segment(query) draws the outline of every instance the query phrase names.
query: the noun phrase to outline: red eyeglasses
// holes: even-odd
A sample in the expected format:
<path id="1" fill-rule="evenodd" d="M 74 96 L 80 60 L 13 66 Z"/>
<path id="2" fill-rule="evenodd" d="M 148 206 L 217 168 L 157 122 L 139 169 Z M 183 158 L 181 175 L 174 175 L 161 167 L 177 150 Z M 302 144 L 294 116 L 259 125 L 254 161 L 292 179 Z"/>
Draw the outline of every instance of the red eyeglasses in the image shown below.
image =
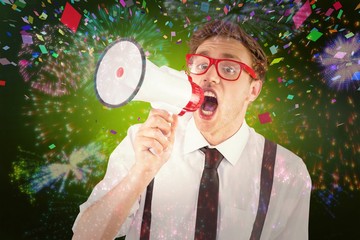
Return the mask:
<path id="1" fill-rule="evenodd" d="M 210 66 L 214 64 L 216 68 L 217 73 L 222 79 L 230 81 L 234 81 L 238 79 L 243 68 L 252 78 L 257 79 L 257 75 L 253 69 L 247 65 L 241 62 L 230 59 L 216 59 L 206 56 L 199 54 L 187 54 L 186 56 L 187 68 L 190 73 L 197 75 L 201 75 L 206 73 L 210 67 Z"/>

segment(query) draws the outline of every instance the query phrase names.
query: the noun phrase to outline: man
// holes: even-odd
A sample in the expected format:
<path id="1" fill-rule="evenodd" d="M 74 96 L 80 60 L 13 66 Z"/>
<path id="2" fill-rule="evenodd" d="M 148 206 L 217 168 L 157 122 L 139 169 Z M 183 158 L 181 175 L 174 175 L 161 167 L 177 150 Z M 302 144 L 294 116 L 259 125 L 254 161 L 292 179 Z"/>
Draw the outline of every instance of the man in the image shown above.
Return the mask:
<path id="1" fill-rule="evenodd" d="M 143 124 L 130 127 L 127 136 L 111 154 L 105 178 L 96 186 L 88 200 L 80 208 L 80 213 L 73 227 L 74 239 L 113 239 L 118 236 L 126 235 L 128 239 L 260 239 L 307 239 L 311 180 L 305 165 L 299 157 L 279 145 L 271 150 L 264 151 L 265 138 L 257 133 L 247 125 L 244 119 L 247 108 L 258 96 L 261 90 L 267 64 L 266 56 L 257 42 L 249 36 L 236 24 L 225 21 L 214 21 L 206 24 L 191 37 L 190 44 L 190 52 L 187 56 L 188 71 L 194 82 L 203 88 L 205 97 L 203 105 L 194 113 L 179 117 L 157 109 L 151 110 L 148 118 Z M 205 158 L 215 154 L 208 152 L 216 152 L 219 160 L 216 167 L 211 167 Z M 266 159 L 273 159 L 275 165 L 268 164 Z M 208 183 L 202 182 L 212 178 Z"/>

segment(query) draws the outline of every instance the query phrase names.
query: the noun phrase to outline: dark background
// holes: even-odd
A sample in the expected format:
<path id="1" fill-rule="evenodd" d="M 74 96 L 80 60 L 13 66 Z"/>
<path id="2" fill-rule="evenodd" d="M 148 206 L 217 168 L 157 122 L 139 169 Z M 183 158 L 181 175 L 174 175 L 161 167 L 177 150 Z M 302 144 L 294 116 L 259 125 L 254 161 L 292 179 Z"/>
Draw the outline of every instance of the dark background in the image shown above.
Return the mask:
<path id="1" fill-rule="evenodd" d="M 182 69 L 184 56 L 187 50 L 186 41 L 198 24 L 205 21 L 208 16 L 212 18 L 224 17 L 224 6 L 234 8 L 232 13 L 238 15 L 245 29 L 257 36 L 268 55 L 270 62 L 277 58 L 284 58 L 280 63 L 271 65 L 261 97 L 251 107 L 247 115 L 248 123 L 265 136 L 283 145 L 302 157 L 308 168 L 313 182 L 310 215 L 309 239 L 359 239 L 360 213 L 360 162 L 359 105 L 360 95 L 358 79 L 344 77 L 359 71 L 359 1 L 312 1 L 312 12 L 299 29 L 295 29 L 292 18 L 284 13 L 284 9 L 290 9 L 294 15 L 306 1 L 229 1 L 209 2 L 209 11 L 201 11 L 201 4 L 208 1 L 189 1 L 185 4 L 180 1 L 147 1 L 135 2 L 131 8 L 122 8 L 117 1 L 100 1 L 93 3 L 80 1 L 68 1 L 82 16 L 77 33 L 72 33 L 59 21 L 66 1 L 29 1 L 25 4 L 2 1 L 0 5 L 0 58 L 5 58 L 14 64 L 0 65 L 0 80 L 5 81 L 5 86 L 0 86 L 0 187 L 1 194 L 0 239 L 70 239 L 72 225 L 78 212 L 78 205 L 85 201 L 95 183 L 100 180 L 105 170 L 108 156 L 116 145 L 124 136 L 129 125 L 143 121 L 146 116 L 149 106 L 143 103 L 133 103 L 121 109 L 104 109 L 93 92 L 93 72 L 96 61 L 109 41 L 118 37 L 134 37 L 151 53 L 149 59 L 159 64 L 166 64 L 177 69 Z M 33 87 L 32 82 L 61 81 L 69 92 L 62 96 L 41 92 Z M 78 149 L 84 149 L 89 152 L 89 157 L 78 164 L 74 163 L 83 173 L 82 177 L 76 178 L 76 170 L 70 170 L 66 176 L 66 168 Z M 52 49 L 60 55 L 54 63 L 49 55 L 34 56 L 40 44 L 45 45 L 51 54 Z M 328 62 L 335 59 L 328 54 L 343 50 L 348 55 L 343 59 L 332 64 L 339 72 L 332 72 Z M 33 36 L 34 44 L 23 46 L 21 32 L 27 24 L 32 27 L 25 31 Z M 45 25 L 56 31 L 42 42 L 36 39 Z M 316 41 L 311 41 L 306 37 L 315 28 L 324 34 Z M 264 124 L 259 123 L 258 115 L 266 112 L 270 113 L 272 122 Z M 86 25 L 86 17 L 89 11 L 98 17 Z M 25 59 L 33 64 L 22 70 L 19 62 Z M 56 163 L 63 164 L 58 168 L 63 174 L 56 175 L 57 169 L 49 168 Z M 47 20 L 40 20 L 35 12 L 48 14 Z M 22 18 L 31 16 L 35 19 L 32 24 L 25 23 Z M 111 9 L 119 14 L 117 20 L 112 21 L 107 17 L 114 14 Z M 269 50 L 272 45 L 278 46 L 278 53 L 272 54 Z M 341 83 L 330 80 L 337 74 L 341 75 Z M 66 32 L 65 37 L 55 33 L 61 28 Z M 333 7 L 336 2 L 341 3 L 341 8 L 337 10 Z M 334 11 L 329 17 L 325 14 L 331 7 Z M 79 79 L 75 88 L 68 84 Z M 350 32 L 355 33 L 353 38 L 344 37 Z M 263 13 L 267 10 L 274 10 L 273 15 Z M 54 149 L 49 149 L 51 144 L 57 145 Z M 283 47 L 291 41 L 290 48 Z M 289 99 L 288 95 L 294 95 L 294 100 Z M 93 40 L 94 34 L 101 40 Z M 285 32 L 291 33 L 288 37 L 284 37 Z M 95 50 L 91 56 L 89 48 Z M 250 19 L 251 11 L 256 14 Z M 171 32 L 175 32 L 176 36 L 171 37 Z M 48 177 L 48 182 L 40 176 Z M 115 128 L 116 134 L 110 133 Z M 70 43 L 64 45 L 61 41 Z"/>

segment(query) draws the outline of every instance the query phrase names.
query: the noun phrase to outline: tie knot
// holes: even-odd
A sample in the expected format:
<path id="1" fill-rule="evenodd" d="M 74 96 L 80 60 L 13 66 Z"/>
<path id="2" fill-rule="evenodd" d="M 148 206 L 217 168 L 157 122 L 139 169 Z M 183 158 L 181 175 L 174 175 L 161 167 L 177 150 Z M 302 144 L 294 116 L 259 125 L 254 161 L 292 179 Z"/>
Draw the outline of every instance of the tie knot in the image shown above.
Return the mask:
<path id="1" fill-rule="evenodd" d="M 200 149 L 205 153 L 205 168 L 217 169 L 219 165 L 223 158 L 223 156 L 216 148 L 212 148 L 204 147 Z"/>

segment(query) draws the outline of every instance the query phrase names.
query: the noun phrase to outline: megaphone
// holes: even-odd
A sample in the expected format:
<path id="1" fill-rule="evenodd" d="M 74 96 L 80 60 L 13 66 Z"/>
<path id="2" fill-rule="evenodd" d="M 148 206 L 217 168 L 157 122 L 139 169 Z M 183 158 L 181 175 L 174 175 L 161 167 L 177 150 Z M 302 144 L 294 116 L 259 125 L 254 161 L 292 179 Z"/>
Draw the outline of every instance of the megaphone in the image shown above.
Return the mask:
<path id="1" fill-rule="evenodd" d="M 97 65 L 95 75 L 95 85 L 96 93 L 100 101 L 106 106 L 112 108 L 120 107 L 125 105 L 131 101 L 142 101 L 151 103 L 152 107 L 162 109 L 172 113 L 182 115 L 187 112 L 192 112 L 197 110 L 202 104 L 204 97 L 202 89 L 196 84 L 192 82 L 191 77 L 184 73 L 165 66 L 159 68 L 150 61 L 146 59 L 143 50 L 139 44 L 134 39 L 119 39 L 108 46 L 100 58 Z"/>

